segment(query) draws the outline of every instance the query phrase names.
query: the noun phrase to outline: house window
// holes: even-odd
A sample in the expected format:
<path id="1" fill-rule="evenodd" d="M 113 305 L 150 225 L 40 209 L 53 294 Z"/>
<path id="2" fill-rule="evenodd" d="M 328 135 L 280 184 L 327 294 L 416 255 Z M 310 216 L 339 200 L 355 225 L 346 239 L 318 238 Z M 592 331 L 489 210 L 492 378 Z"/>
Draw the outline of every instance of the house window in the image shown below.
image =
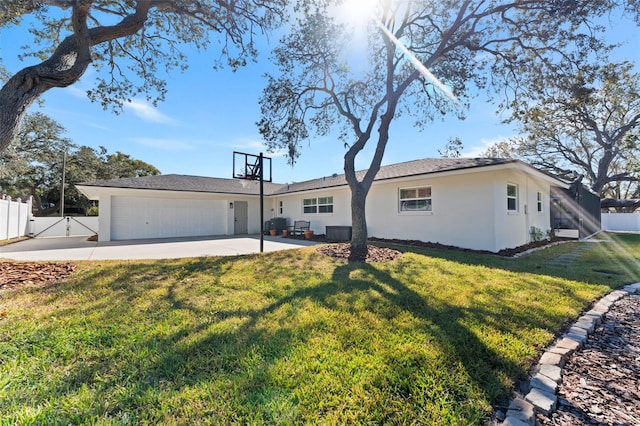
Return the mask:
<path id="1" fill-rule="evenodd" d="M 542 192 L 537 192 L 537 210 L 538 212 L 542 212 L 543 210 L 542 196 Z"/>
<path id="2" fill-rule="evenodd" d="M 279 202 L 279 214 L 282 215 L 283 213 L 283 202 L 281 199 Z"/>
<path id="3" fill-rule="evenodd" d="M 518 186 L 514 184 L 507 184 L 507 208 L 508 212 L 518 212 Z"/>
<path id="4" fill-rule="evenodd" d="M 426 187 L 414 188 L 401 188 L 399 192 L 399 212 L 432 212 L 431 186 Z"/>
<path id="5" fill-rule="evenodd" d="M 333 199 L 332 195 L 327 197 L 323 197 L 303 199 L 303 213 L 307 214 L 322 213 L 333 213 Z"/>
<path id="6" fill-rule="evenodd" d="M 303 213 L 308 214 L 313 213 L 317 213 L 317 199 L 315 198 L 310 198 L 308 199 L 304 199 L 303 202 Z"/>
<path id="7" fill-rule="evenodd" d="M 321 213 L 333 213 L 333 198 L 334 197 L 331 196 L 327 197 L 319 197 L 318 200 L 318 212 Z"/>

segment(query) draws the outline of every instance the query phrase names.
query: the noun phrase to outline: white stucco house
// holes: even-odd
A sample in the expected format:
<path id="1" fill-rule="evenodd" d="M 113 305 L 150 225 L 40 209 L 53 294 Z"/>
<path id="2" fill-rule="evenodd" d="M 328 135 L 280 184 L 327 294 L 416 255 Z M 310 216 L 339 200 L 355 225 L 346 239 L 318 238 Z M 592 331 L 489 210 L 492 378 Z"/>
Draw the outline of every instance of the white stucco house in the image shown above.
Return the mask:
<path id="1" fill-rule="evenodd" d="M 424 241 L 494 252 L 526 244 L 531 241 L 531 226 L 545 231 L 551 228 L 550 209 L 551 187 L 567 188 L 568 184 L 518 160 L 483 158 L 458 158 L 454 159 L 424 159 L 383 166 L 377 175 L 367 199 L 367 220 L 369 236 Z M 100 214 L 99 241 L 188 236 L 255 234 L 260 232 L 259 182 L 252 181 L 245 187 L 237 180 L 172 174 L 91 182 L 77 185 L 78 189 L 90 199 L 99 201 Z M 264 218 L 284 217 L 291 226 L 295 220 L 309 220 L 311 229 L 323 235 L 327 226 L 347 226 L 351 224 L 350 193 L 344 175 L 334 175 L 308 181 L 288 184 L 264 183 Z"/>

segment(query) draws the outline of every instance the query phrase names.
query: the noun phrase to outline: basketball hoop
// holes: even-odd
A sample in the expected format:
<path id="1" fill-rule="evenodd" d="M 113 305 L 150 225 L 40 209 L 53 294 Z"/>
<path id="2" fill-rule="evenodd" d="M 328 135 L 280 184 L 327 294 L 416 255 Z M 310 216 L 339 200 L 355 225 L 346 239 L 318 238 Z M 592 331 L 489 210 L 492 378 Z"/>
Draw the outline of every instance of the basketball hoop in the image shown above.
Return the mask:
<path id="1" fill-rule="evenodd" d="M 263 182 L 272 182 L 271 163 L 271 158 L 264 157 L 262 153 L 257 155 L 233 151 L 233 171 L 232 175 L 234 179 L 239 179 L 243 188 L 248 188 L 251 181 L 255 180 L 259 182 L 260 208 L 260 252 L 262 253 L 264 249 L 264 191 Z M 267 163 L 268 167 L 263 166 Z"/>
<path id="2" fill-rule="evenodd" d="M 271 158 L 262 156 L 262 154 L 257 155 L 233 151 L 233 169 L 232 176 L 234 179 L 247 180 L 251 181 L 251 180 L 267 182 L 272 182 Z"/>

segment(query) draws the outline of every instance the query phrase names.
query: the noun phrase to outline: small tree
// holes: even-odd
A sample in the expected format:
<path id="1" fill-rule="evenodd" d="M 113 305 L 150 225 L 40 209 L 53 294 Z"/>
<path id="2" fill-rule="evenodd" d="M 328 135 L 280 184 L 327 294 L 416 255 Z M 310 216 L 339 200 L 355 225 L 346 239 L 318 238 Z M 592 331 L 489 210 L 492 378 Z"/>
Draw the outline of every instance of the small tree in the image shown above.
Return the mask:
<path id="1" fill-rule="evenodd" d="M 345 51 L 354 39 L 345 21 L 356 18 L 350 17 L 339 22 L 334 12 L 336 5 L 330 0 L 300 1 L 297 8 L 300 18 L 273 53 L 280 70 L 279 76 L 270 76 L 261 100 L 263 118 L 259 123 L 260 131 L 271 148 L 286 148 L 292 165 L 300 153 L 301 144 L 314 131 L 320 135 L 327 135 L 337 127 L 345 147 L 344 170 L 351 193 L 352 236 L 351 260 L 363 260 L 367 252 L 366 197 L 381 164 L 386 146 L 391 137 L 391 124 L 400 114 L 412 114 L 416 119 L 416 125 L 423 126 L 435 118 L 450 113 L 462 114 L 462 110 L 444 94 L 447 88 L 452 90 L 464 106 L 468 101 L 471 87 L 485 88 L 489 80 L 499 86 L 516 79 L 520 70 L 535 66 L 549 55 L 565 57 L 572 43 L 599 45 L 591 35 L 580 33 L 579 28 L 589 17 L 604 12 L 612 5 L 607 1 L 496 1 L 476 0 L 454 1 L 407 1 L 383 0 L 375 2 L 376 10 L 358 10 L 368 21 L 368 53 L 364 69 L 353 67 Z M 355 173 L 355 159 L 371 140 L 375 146 L 374 155 L 367 171 L 360 180 Z M 431 72 L 440 78 L 446 88 L 432 76 Z"/>
<path id="2" fill-rule="evenodd" d="M 21 121 L 30 105 L 51 88 L 68 86 L 77 82 L 91 63 L 105 74 L 99 74 L 95 88 L 88 92 L 90 99 L 100 102 L 105 107 L 112 106 L 117 110 L 134 95 L 139 94 L 156 103 L 164 98 L 166 87 L 161 71 L 187 67 L 187 59 L 180 50 L 180 44 L 189 43 L 200 49 L 208 48 L 212 35 L 220 35 L 217 39 L 221 45 L 221 59 L 225 58 L 231 67 L 240 67 L 256 54 L 254 38 L 256 31 L 272 28 L 278 21 L 286 0 L 242 0 L 229 2 L 221 0 L 4 0 L 0 5 L 0 27 L 20 24 L 25 16 L 31 15 L 39 24 L 30 29 L 34 39 L 32 50 L 24 53 L 43 61 L 35 65 L 24 68 L 11 77 L 0 90 L 0 155 L 18 134 Z"/>

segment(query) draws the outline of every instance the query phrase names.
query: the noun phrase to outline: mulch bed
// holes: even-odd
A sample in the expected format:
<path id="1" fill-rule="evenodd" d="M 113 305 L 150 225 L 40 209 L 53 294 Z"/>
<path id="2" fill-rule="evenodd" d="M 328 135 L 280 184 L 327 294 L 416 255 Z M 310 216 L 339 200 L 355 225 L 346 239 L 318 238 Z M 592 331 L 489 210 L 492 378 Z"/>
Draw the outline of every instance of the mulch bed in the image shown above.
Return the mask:
<path id="1" fill-rule="evenodd" d="M 604 321 L 591 336 L 583 348 L 572 355 L 563 368 L 563 379 L 558 391 L 559 405 L 557 411 L 549 417 L 538 415 L 538 425 L 547 426 L 582 425 L 640 425 L 640 347 L 640 295 L 631 295 L 616 302 L 605 316 Z"/>
<path id="2" fill-rule="evenodd" d="M 394 249 L 369 245 L 365 262 L 382 262 L 395 260 L 402 256 L 402 252 Z M 350 243 L 339 243 L 318 247 L 317 251 L 323 254 L 333 257 L 348 260 L 350 253 Z"/>
<path id="3" fill-rule="evenodd" d="M 438 243 L 426 242 L 418 240 L 411 240 L 389 239 L 370 237 L 369 241 L 379 243 L 424 248 L 444 250 L 452 250 L 461 252 L 483 254 L 497 255 L 503 257 L 513 257 L 533 249 L 541 248 L 567 241 L 575 241 L 575 239 L 563 238 L 556 238 L 529 243 L 518 247 L 500 250 L 498 253 L 484 250 L 476 250 L 457 247 Z M 312 241 L 331 244 L 331 246 L 317 248 L 317 251 L 326 255 L 342 259 L 348 259 L 350 251 L 349 248 L 349 243 L 340 243 L 327 239 L 325 235 L 321 234 L 314 234 L 311 239 Z M 369 245 L 369 251 L 365 262 L 380 262 L 394 260 L 400 257 L 402 253 L 395 249 L 380 247 Z M 285 238 L 299 239 L 304 240 L 304 236 L 289 236 Z"/>
<path id="4" fill-rule="evenodd" d="M 373 237 L 368 240 L 375 242 L 387 243 L 401 245 L 424 248 L 428 248 L 444 250 L 453 250 L 463 252 L 497 255 L 504 257 L 511 257 L 533 249 L 545 247 L 559 242 L 568 241 L 576 241 L 568 238 L 554 238 L 550 240 L 544 240 L 533 242 L 517 247 L 500 250 L 498 253 L 484 250 L 476 250 L 463 248 L 437 243 L 427 242 L 416 240 L 409 240 L 387 239 Z"/>
<path id="5" fill-rule="evenodd" d="M 2 260 L 0 263 L 0 290 L 9 289 L 25 286 L 35 286 L 52 283 L 71 274 L 75 269 L 75 265 L 71 263 L 22 262 L 18 262 Z"/>

